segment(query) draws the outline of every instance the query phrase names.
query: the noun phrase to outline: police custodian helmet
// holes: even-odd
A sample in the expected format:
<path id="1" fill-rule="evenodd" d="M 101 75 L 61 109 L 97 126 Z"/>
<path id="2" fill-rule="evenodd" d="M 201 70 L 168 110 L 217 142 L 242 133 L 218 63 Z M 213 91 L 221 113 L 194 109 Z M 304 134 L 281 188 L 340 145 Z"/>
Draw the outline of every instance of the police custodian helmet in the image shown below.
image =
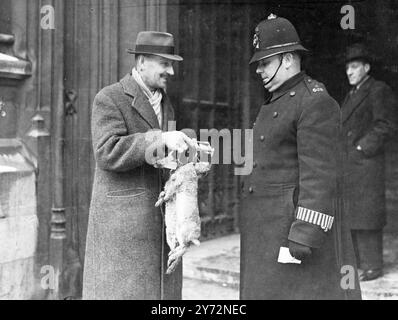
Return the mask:
<path id="1" fill-rule="evenodd" d="M 285 52 L 300 51 L 309 51 L 302 46 L 296 30 L 290 21 L 282 17 L 278 17 L 271 13 L 266 20 L 260 22 L 256 28 L 253 41 L 253 45 L 255 49 L 255 53 L 249 63 L 253 63 L 268 57 Z"/>

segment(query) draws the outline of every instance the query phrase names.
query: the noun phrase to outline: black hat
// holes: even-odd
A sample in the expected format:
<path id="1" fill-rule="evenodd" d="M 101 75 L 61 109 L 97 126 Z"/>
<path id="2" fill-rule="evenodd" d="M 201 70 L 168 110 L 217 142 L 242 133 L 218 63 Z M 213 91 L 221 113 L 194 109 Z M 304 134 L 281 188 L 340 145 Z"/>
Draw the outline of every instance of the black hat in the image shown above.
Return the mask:
<path id="1" fill-rule="evenodd" d="M 369 63 L 374 61 L 374 59 L 371 54 L 367 49 L 364 44 L 360 43 L 356 43 L 352 45 L 348 47 L 347 46 L 345 57 L 345 63 L 356 60 L 363 60 Z"/>
<path id="2" fill-rule="evenodd" d="M 253 43 L 255 49 L 255 53 L 250 61 L 250 64 L 271 56 L 285 52 L 300 51 L 309 51 L 302 46 L 296 30 L 290 21 L 284 18 L 278 17 L 272 14 L 268 16 L 267 20 L 261 21 L 256 28 Z"/>
<path id="3" fill-rule="evenodd" d="M 127 49 L 127 52 L 131 54 L 150 54 L 160 56 L 172 60 L 178 61 L 182 61 L 183 59 L 181 56 L 174 54 L 174 39 L 172 34 L 164 32 L 146 31 L 141 31 L 137 36 L 135 45 L 135 49 Z"/>

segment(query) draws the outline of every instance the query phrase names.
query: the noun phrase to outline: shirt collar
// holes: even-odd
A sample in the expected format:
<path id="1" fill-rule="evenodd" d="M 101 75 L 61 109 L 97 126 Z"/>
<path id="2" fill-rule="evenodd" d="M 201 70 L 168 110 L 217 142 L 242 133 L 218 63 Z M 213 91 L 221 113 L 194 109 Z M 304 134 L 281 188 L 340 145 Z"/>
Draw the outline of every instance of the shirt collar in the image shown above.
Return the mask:
<path id="1" fill-rule="evenodd" d="M 357 91 L 362 85 L 363 84 L 371 77 L 368 75 L 366 75 L 355 87 Z"/>

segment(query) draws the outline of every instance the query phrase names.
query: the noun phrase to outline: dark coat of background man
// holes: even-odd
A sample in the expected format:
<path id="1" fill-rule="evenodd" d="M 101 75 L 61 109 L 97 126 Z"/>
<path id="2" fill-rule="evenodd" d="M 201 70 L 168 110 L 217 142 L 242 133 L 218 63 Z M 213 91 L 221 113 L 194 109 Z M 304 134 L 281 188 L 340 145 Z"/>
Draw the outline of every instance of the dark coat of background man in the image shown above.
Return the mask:
<path id="1" fill-rule="evenodd" d="M 190 139 L 181 132 L 174 131 L 166 132 L 168 121 L 174 118 L 173 110 L 165 91 L 168 79 L 174 72 L 171 62 L 183 60 L 180 56 L 174 54 L 174 42 L 172 34 L 146 31 L 138 34 L 135 50 L 129 48 L 128 52 L 136 55 L 136 67 L 119 82 L 102 89 L 95 98 L 92 111 L 92 132 L 93 146 L 96 165 L 87 237 L 83 287 L 83 299 L 181 299 L 182 278 L 181 267 L 169 276 L 165 274 L 168 250 L 164 240 L 164 223 L 161 212 L 154 206 L 162 186 L 162 169 L 155 168 L 146 162 L 145 152 L 151 144 L 164 145 L 170 150 L 187 150 Z"/>
<path id="2" fill-rule="evenodd" d="M 341 160 L 338 143 L 340 122 L 339 105 L 329 95 L 324 86 L 301 71 L 300 53 L 306 50 L 301 44 L 294 26 L 286 19 L 271 15 L 257 26 L 253 43 L 256 52 L 249 63 L 258 63 L 257 71 L 265 88 L 273 94 L 261 108 L 254 126 L 254 170 L 245 182 L 241 215 L 241 283 L 240 298 L 245 299 L 360 299 L 360 291 L 351 239 L 341 207 L 341 194 L 338 186 L 341 176 L 338 171 Z M 287 263 L 291 256 L 301 260 L 301 264 Z M 351 277 L 350 283 L 341 280 L 348 270 Z"/>
<path id="3" fill-rule="evenodd" d="M 363 271 L 360 275 L 360 280 L 365 281 L 375 279 L 382 275 L 383 261 L 382 230 L 386 223 L 384 147 L 386 143 L 393 135 L 395 131 L 395 111 L 397 105 L 391 88 L 383 82 L 375 80 L 370 74 L 372 58 L 363 44 L 356 44 L 346 49 L 346 73 L 352 89 L 348 92 L 342 105 L 343 137 L 347 154 L 345 169 L 345 185 L 346 205 L 350 218 L 350 224 L 359 268 Z"/>

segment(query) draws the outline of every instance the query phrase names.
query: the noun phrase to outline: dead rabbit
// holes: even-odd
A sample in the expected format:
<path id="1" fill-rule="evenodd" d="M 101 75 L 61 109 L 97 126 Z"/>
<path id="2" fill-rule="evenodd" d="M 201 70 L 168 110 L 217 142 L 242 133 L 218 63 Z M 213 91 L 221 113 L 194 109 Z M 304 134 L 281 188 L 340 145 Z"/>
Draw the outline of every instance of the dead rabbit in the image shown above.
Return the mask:
<path id="1" fill-rule="evenodd" d="M 169 254 L 167 274 L 173 272 L 184 254 L 191 244 L 200 245 L 199 239 L 201 231 L 201 222 L 199 214 L 197 194 L 198 196 L 198 179 L 209 171 L 211 164 L 208 162 L 191 162 L 177 168 L 166 183 L 164 189 L 160 194 L 155 206 L 159 206 L 165 202 L 166 209 L 165 210 L 166 240 L 171 250 Z"/>

